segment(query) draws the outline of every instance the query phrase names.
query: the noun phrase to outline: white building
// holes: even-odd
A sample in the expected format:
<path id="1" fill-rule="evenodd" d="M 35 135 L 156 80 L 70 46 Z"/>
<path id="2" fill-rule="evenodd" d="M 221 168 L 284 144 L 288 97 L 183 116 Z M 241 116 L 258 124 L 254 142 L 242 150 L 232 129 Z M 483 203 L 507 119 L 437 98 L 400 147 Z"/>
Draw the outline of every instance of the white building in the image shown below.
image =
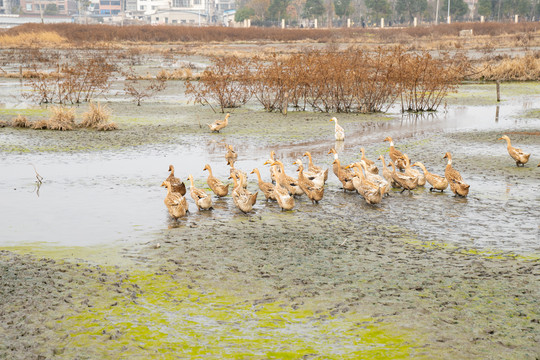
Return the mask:
<path id="1" fill-rule="evenodd" d="M 158 11 L 161 10 L 165 10 L 170 8 L 170 1 L 168 0 L 137 0 L 137 12 L 141 12 L 145 15 L 150 15 L 154 14 Z"/>

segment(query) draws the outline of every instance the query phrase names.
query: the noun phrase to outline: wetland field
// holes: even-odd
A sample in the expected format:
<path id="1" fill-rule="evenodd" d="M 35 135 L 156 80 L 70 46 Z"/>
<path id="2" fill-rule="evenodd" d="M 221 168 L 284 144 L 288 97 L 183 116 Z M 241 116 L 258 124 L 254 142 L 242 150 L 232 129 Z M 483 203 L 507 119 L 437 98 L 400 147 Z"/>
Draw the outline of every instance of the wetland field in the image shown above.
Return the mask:
<path id="1" fill-rule="evenodd" d="M 166 89 L 138 106 L 116 85 L 98 101 L 107 105 L 119 130 L 102 132 L 88 129 L 68 131 L 37 130 L 9 127 L 0 128 L 0 359 L 229 359 L 379 359 L 540 359 L 540 166 L 540 82 L 502 82 L 500 103 L 495 100 L 495 83 L 469 83 L 460 85 L 435 112 L 402 114 L 397 107 L 377 114 L 337 114 L 291 111 L 286 114 L 265 112 L 253 104 L 230 110 L 229 125 L 219 133 L 210 133 L 206 125 L 224 115 L 187 101 L 183 81 L 168 81 Z M 323 199 L 318 205 L 301 196 L 292 211 L 282 211 L 276 203 L 266 202 L 260 192 L 252 213 L 244 214 L 236 208 L 230 196 L 214 200 L 214 210 L 200 212 L 188 195 L 190 212 L 185 218 L 171 219 L 163 202 L 167 190 L 160 186 L 171 163 L 182 180 L 192 173 L 196 186 L 208 190 L 204 165 L 211 164 L 215 176 L 225 181 L 230 174 L 225 158 L 225 144 L 231 144 L 239 155 L 235 166 L 249 173 L 256 166 L 269 182 L 269 168 L 263 164 L 274 150 L 290 175 L 296 176 L 294 161 L 309 150 L 316 165 L 331 168 Z M 357 193 L 345 192 L 331 170 L 333 158 L 327 151 L 335 147 L 343 164 L 359 160 L 362 146 L 371 160 L 388 154 L 387 136 L 393 137 L 396 147 L 437 174 L 444 174 L 446 151 L 452 152 L 453 165 L 471 187 L 468 198 L 455 198 L 449 189 L 437 194 L 422 186 L 409 194 L 396 189 L 379 205 L 368 205 Z M 7 121 L 20 114 L 34 121 L 48 116 L 49 108 L 32 104 L 21 97 L 24 87 L 18 79 L 0 78 L 0 120 Z M 513 144 L 533 154 L 526 166 L 517 168 L 500 136 L 508 134 Z M 336 116 L 347 134 L 344 143 L 334 142 L 332 116 Z M 257 190 L 256 178 L 250 175 L 248 189 Z M 74 106 L 78 117 L 89 104 Z M 38 187 L 35 170 L 44 178 Z"/>

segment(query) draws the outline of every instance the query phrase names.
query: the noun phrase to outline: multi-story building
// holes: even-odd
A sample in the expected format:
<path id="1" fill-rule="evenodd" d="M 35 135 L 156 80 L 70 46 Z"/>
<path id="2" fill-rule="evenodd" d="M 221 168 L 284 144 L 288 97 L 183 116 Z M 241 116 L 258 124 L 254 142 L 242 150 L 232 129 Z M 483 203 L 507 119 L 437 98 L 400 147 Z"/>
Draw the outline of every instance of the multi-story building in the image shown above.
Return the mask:
<path id="1" fill-rule="evenodd" d="M 138 0 L 137 3 L 137 11 L 142 12 L 146 15 L 150 15 L 155 13 L 160 10 L 165 10 L 170 8 L 170 4 L 169 0 Z"/>
<path id="2" fill-rule="evenodd" d="M 64 15 L 68 15 L 68 0 L 20 0 L 21 11 L 26 14 L 41 15 L 39 14 Z"/>
<path id="3" fill-rule="evenodd" d="M 0 14 L 11 14 L 14 6 L 16 6 L 15 1 L 11 0 L 0 0 Z"/>
<path id="4" fill-rule="evenodd" d="M 119 0 L 99 0 L 99 14 L 103 16 L 107 16 L 110 15 L 110 16 L 119 15 L 122 10 L 121 1 Z"/>

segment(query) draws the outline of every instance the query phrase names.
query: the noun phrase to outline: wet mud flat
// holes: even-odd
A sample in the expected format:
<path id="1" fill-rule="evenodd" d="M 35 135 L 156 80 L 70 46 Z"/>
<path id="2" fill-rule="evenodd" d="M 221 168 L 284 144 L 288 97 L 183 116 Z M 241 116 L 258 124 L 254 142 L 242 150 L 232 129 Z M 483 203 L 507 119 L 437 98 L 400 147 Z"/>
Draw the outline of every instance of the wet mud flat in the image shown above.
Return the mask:
<path id="1" fill-rule="evenodd" d="M 2 167 L 15 171 L 2 177 L 1 195 L 12 207 L 0 211 L 9 222 L 0 259 L 2 299 L 2 344 L 0 357 L 23 358 L 28 352 L 46 358 L 93 358 L 133 356 L 152 358 L 301 358 L 470 358 L 535 359 L 540 355 L 539 230 L 539 170 L 538 116 L 534 107 L 523 110 L 521 102 L 501 107 L 498 121 L 491 105 L 470 108 L 451 105 L 448 112 L 422 117 L 387 115 L 342 115 L 340 121 L 349 134 L 344 144 L 335 144 L 328 114 L 290 113 L 286 116 L 245 109 L 233 112 L 231 125 L 219 134 L 209 134 L 203 124 L 218 115 L 201 108 L 164 103 L 146 103 L 139 109 L 118 103 L 115 121 L 125 126 L 118 132 L 99 134 L 89 131 L 62 133 L 2 128 Z M 215 200 L 214 211 L 198 212 L 188 195 L 191 213 L 179 221 L 170 220 L 162 202 L 165 193 L 159 187 L 171 162 L 182 178 L 193 172 L 197 186 L 206 188 L 203 164 L 211 163 L 216 176 L 225 180 L 229 171 L 224 158 L 224 143 L 231 143 L 240 155 L 236 166 L 248 172 L 257 166 L 267 181 L 269 172 L 262 164 L 273 149 L 285 163 L 287 172 L 294 175 L 293 160 L 310 150 L 317 165 L 332 167 L 328 148 L 337 146 L 343 163 L 359 159 L 362 146 L 370 159 L 387 154 L 388 145 L 381 140 L 392 135 L 397 147 L 438 174 L 444 173 L 444 153 L 451 150 L 455 166 L 471 186 L 469 198 L 454 198 L 448 190 L 439 195 L 424 188 L 401 194 L 396 190 L 378 206 L 369 206 L 355 193 L 344 193 L 334 175 L 330 173 L 324 199 L 318 206 L 301 197 L 293 211 L 283 213 L 275 203 L 266 203 L 261 194 L 253 213 L 246 215 L 237 210 L 229 197 Z M 78 232 L 62 241 L 63 246 L 114 243 L 122 260 L 114 266 L 101 264 L 98 256 L 83 262 L 85 246 L 70 256 L 49 251 L 34 257 L 20 254 L 33 251 L 17 246 L 29 242 L 30 225 L 16 214 L 29 204 L 51 211 L 62 204 L 52 198 L 63 193 L 99 210 L 92 214 L 63 212 L 65 222 L 99 230 Z M 526 168 L 516 168 L 499 136 L 508 132 L 515 145 L 534 153 Z M 36 163 L 46 179 L 39 198 L 29 191 L 33 181 L 18 164 Z M 55 243 L 60 236 L 59 232 L 40 233 L 39 241 Z M 125 209 L 133 198 L 142 199 L 135 213 Z M 104 208 L 102 190 L 112 202 Z M 256 182 L 251 178 L 249 189 L 255 192 Z M 137 222 L 121 222 L 127 216 Z M 467 92 L 483 94 L 474 87 Z"/>

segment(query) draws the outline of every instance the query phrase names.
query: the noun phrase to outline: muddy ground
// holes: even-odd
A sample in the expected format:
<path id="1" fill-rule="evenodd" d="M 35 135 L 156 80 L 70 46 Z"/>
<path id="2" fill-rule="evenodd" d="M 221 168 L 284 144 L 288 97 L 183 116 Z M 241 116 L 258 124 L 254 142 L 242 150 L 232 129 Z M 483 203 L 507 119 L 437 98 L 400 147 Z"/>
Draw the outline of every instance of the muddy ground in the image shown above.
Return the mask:
<path id="1" fill-rule="evenodd" d="M 452 358 L 537 359 L 540 355 L 539 222 L 540 159 L 538 83 L 503 85 L 503 102 L 496 108 L 491 84 L 462 86 L 436 114 L 402 116 L 398 113 L 337 116 L 348 134 L 344 145 L 334 143 L 328 114 L 289 112 L 288 116 L 261 112 L 254 106 L 233 110 L 230 125 L 219 134 L 209 134 L 204 124 L 221 116 L 172 96 L 182 90 L 178 87 L 139 107 L 118 99 L 109 103 L 121 131 L 101 133 L 90 130 L 59 132 L 1 128 L 0 161 L 5 172 L 0 181 L 3 204 L 0 215 L 9 225 L 3 230 L 0 257 L 0 358 L 92 358 L 114 357 L 175 358 Z M 421 188 L 410 194 L 395 191 L 378 206 L 369 206 L 354 193 L 344 193 L 331 173 L 323 201 L 317 206 L 300 197 L 293 211 L 283 212 L 260 196 L 252 214 L 240 214 L 229 197 L 216 200 L 213 212 L 198 212 L 188 196 L 191 212 L 185 219 L 171 220 L 163 205 L 164 190 L 159 188 L 169 163 L 175 164 L 178 177 L 192 173 L 198 186 L 205 187 L 204 163 L 211 164 L 216 175 L 224 180 L 228 175 L 223 144 L 231 143 L 240 155 L 236 166 L 248 171 L 257 166 L 267 181 L 269 172 L 262 164 L 273 149 L 293 175 L 292 162 L 309 149 L 318 165 L 331 167 L 330 147 L 337 146 L 343 162 L 359 159 L 361 146 L 371 159 L 387 154 L 388 145 L 381 140 L 391 135 L 399 148 L 437 174 L 444 173 L 444 152 L 452 151 L 455 166 L 472 188 L 466 199 Z M 517 168 L 507 154 L 504 142 L 496 139 L 507 132 L 515 144 L 534 153 L 525 168 Z M 35 193 L 33 171 L 27 163 L 34 163 L 45 178 L 38 197 Z M 44 109 L 28 109 L 25 115 L 34 120 L 47 114 Z M 5 120 L 21 109 L 2 109 Z M 28 219 L 29 206 L 37 214 Z M 257 188 L 253 177 L 249 189 Z"/>

